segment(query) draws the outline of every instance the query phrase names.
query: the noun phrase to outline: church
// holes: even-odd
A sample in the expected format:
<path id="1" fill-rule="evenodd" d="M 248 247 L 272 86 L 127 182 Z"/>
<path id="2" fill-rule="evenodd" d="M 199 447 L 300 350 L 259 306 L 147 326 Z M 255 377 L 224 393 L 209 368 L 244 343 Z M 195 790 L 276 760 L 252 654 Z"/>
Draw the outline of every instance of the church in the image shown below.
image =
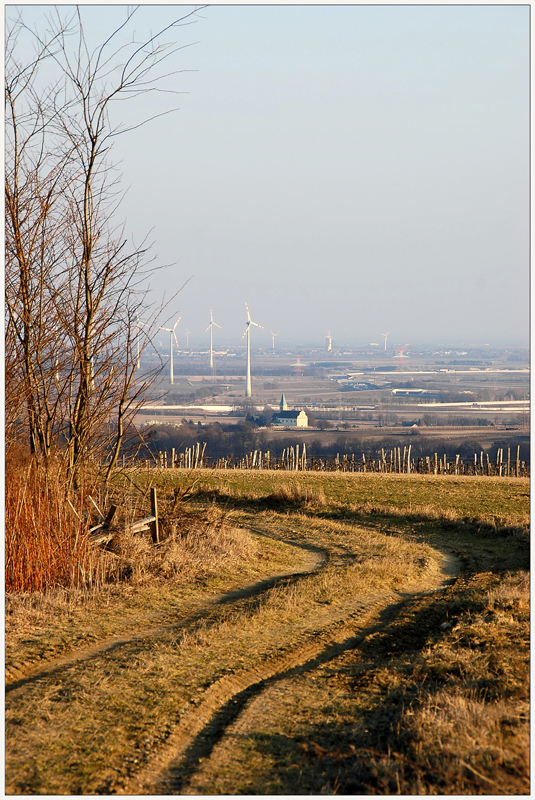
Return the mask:
<path id="1" fill-rule="evenodd" d="M 308 418 L 306 412 L 297 410 L 289 411 L 284 394 L 282 394 L 279 411 L 274 413 L 272 419 L 272 423 L 275 425 L 281 425 L 285 427 L 308 427 Z"/>

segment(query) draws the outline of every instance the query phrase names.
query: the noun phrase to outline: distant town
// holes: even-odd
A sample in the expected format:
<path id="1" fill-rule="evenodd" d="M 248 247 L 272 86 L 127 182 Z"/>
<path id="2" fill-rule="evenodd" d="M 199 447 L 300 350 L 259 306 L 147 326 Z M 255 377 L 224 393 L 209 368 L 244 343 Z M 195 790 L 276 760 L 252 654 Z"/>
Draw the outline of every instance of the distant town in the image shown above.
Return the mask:
<path id="1" fill-rule="evenodd" d="M 277 347 L 274 338 L 271 347 L 252 347 L 250 356 L 251 394 L 247 395 L 247 346 L 216 350 L 173 347 L 173 384 L 170 380 L 169 349 L 163 342 L 140 358 L 141 373 L 164 365 L 146 403 L 136 416 L 137 430 L 150 431 L 153 449 L 179 448 L 195 439 L 207 442 L 207 453 L 214 458 L 224 455 L 239 455 L 255 443 L 281 452 L 291 441 L 305 442 L 309 453 L 334 456 L 338 451 L 371 454 L 386 444 L 411 442 L 413 450 L 445 448 L 452 454 L 484 451 L 492 456 L 498 447 L 521 447 L 523 460 L 529 461 L 529 353 L 528 348 L 484 345 L 423 347 L 391 344 L 384 336 L 383 342 L 338 349 L 329 333 L 323 347 Z"/>

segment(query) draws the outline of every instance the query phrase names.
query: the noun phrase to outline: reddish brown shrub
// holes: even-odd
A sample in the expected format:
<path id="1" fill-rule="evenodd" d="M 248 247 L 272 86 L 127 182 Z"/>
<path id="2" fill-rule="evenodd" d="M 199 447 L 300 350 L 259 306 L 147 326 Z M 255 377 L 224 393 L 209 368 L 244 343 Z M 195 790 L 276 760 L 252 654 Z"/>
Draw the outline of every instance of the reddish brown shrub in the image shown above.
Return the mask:
<path id="1" fill-rule="evenodd" d="M 59 470 L 54 469 L 46 471 L 23 458 L 15 458 L 9 453 L 6 459 L 5 492 L 5 579 L 6 592 L 33 592 L 57 586 L 80 587 L 92 582 L 87 540 L 87 525 L 83 526 L 67 501 L 65 487 Z"/>

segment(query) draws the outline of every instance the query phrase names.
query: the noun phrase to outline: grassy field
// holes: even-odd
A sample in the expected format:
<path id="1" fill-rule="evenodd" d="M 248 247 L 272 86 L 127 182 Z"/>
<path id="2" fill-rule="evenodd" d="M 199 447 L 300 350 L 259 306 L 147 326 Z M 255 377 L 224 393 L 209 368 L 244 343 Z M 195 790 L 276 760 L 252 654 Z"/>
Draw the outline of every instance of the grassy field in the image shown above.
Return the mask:
<path id="1" fill-rule="evenodd" d="M 456 514 L 466 517 L 477 516 L 488 520 L 494 515 L 498 520 L 511 516 L 512 521 L 526 521 L 529 514 L 529 480 L 486 477 L 385 474 L 303 473 L 292 474 L 267 471 L 214 471 L 204 470 L 195 488 L 195 492 L 213 490 L 221 496 L 227 495 L 239 498 L 254 499 L 266 497 L 279 487 L 297 488 L 305 493 L 323 498 L 330 505 L 352 505 L 391 506 L 399 511 L 412 513 L 422 510 L 425 514 L 433 507 L 439 515 Z M 179 471 L 168 472 L 161 470 L 156 478 L 150 472 L 150 480 L 163 487 L 185 485 L 192 480 L 192 474 Z M 139 479 L 146 481 L 147 477 L 142 474 Z"/>
<path id="2" fill-rule="evenodd" d="M 16 794 L 529 794 L 528 682 L 529 678 L 529 483 L 524 479 L 359 475 L 278 474 L 257 472 L 203 472 L 200 477 L 169 470 L 118 477 L 114 497 L 131 503 L 133 479 L 140 499 L 149 479 L 159 487 L 165 539 L 159 547 L 118 537 L 107 558 L 118 565 L 111 581 L 96 590 L 9 595 L 7 601 L 6 792 Z"/>

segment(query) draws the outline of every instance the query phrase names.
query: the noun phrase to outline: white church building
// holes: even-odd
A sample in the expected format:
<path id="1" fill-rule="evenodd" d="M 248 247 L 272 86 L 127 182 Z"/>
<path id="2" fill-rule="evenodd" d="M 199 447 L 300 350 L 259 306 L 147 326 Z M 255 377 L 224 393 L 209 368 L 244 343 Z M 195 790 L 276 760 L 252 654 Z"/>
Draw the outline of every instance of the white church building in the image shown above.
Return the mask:
<path id="1" fill-rule="evenodd" d="M 280 411 L 273 413 L 272 422 L 275 425 L 281 425 L 284 427 L 308 427 L 308 417 L 304 410 L 288 410 L 288 408 L 284 394 L 283 393 L 280 403 Z"/>

